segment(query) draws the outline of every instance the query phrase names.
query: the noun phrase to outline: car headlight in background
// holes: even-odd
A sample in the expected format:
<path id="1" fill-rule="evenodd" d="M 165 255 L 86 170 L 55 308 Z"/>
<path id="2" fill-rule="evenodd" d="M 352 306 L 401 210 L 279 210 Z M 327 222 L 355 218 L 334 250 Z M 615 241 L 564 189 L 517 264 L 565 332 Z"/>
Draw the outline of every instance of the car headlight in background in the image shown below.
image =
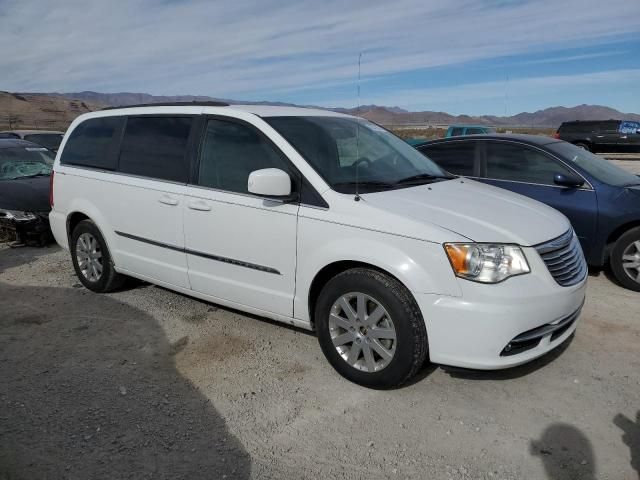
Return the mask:
<path id="1" fill-rule="evenodd" d="M 4 218 L 9 220 L 20 221 L 27 221 L 34 220 L 38 217 L 34 213 L 22 211 L 0 209 L 0 218 Z"/>
<path id="2" fill-rule="evenodd" d="M 446 243 L 444 247 L 456 276 L 473 281 L 485 283 L 497 283 L 513 276 L 529 273 L 530 269 L 525 256 L 520 247 L 512 245 L 468 243 Z"/>

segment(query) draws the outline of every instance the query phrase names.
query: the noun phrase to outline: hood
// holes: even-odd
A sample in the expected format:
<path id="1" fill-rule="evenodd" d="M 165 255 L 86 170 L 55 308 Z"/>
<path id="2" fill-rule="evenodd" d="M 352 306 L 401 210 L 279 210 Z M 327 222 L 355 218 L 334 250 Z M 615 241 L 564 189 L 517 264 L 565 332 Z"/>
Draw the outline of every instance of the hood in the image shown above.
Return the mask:
<path id="1" fill-rule="evenodd" d="M 0 209 L 35 212 L 50 212 L 49 198 L 50 178 L 51 177 L 47 176 L 10 180 L 0 180 Z"/>
<path id="2" fill-rule="evenodd" d="M 364 200 L 375 207 L 393 214 L 432 224 L 466 237 L 475 242 L 516 243 L 523 246 L 529 246 L 539 244 L 561 235 L 570 228 L 570 223 L 565 216 L 551 207 L 526 197 L 502 189 L 466 179 L 457 179 L 415 187 L 360 195 Z"/>

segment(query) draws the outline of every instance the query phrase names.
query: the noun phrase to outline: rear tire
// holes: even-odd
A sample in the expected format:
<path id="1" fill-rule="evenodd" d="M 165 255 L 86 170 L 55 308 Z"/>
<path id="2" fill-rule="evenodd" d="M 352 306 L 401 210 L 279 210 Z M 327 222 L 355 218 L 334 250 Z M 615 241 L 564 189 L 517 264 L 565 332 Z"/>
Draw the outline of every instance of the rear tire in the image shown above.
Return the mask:
<path id="1" fill-rule="evenodd" d="M 574 144 L 576 146 L 590 152 L 592 151 L 590 145 L 580 142 L 578 142 Z"/>
<path id="2" fill-rule="evenodd" d="M 428 345 L 426 327 L 417 303 L 408 290 L 394 278 L 374 270 L 363 268 L 353 268 L 337 275 L 326 284 L 319 295 L 314 314 L 319 343 L 328 361 L 340 375 L 353 382 L 369 388 L 386 389 L 398 387 L 415 375 L 425 362 L 428 352 Z"/>
<path id="3" fill-rule="evenodd" d="M 636 291 L 640 291 L 640 227 L 636 227 L 623 234 L 616 242 L 611 252 L 609 262 L 613 273 L 618 282 L 626 288 Z"/>
<path id="4" fill-rule="evenodd" d="M 95 224 L 90 220 L 82 220 L 74 229 L 70 241 L 70 251 L 74 268 L 77 276 L 81 283 L 88 289 L 98 293 L 106 293 L 114 290 L 122 286 L 126 277 L 117 273 L 103 236 Z"/>

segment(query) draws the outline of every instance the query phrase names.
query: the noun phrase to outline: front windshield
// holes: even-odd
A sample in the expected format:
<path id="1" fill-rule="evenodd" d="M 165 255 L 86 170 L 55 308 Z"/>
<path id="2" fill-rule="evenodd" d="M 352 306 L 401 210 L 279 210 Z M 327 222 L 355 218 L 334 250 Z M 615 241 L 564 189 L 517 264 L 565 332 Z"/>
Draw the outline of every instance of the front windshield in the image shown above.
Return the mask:
<path id="1" fill-rule="evenodd" d="M 546 145 L 549 149 L 575 164 L 586 171 L 598 180 L 609 185 L 618 186 L 635 185 L 640 184 L 640 178 L 615 165 L 607 160 L 586 150 L 566 142 L 556 142 Z"/>
<path id="2" fill-rule="evenodd" d="M 44 148 L 36 147 L 9 148 L 0 149 L 0 180 L 11 180 L 19 178 L 32 177 L 51 174 L 53 162 L 54 159 L 50 151 Z"/>
<path id="3" fill-rule="evenodd" d="M 439 168 L 436 164 L 390 132 L 372 123 L 362 119 L 325 116 L 289 117 L 269 117 L 264 119 L 287 140 L 308 162 L 334 190 L 343 193 L 356 193 L 356 179 L 358 183 L 358 191 L 362 193 L 400 188 L 452 178 Z"/>

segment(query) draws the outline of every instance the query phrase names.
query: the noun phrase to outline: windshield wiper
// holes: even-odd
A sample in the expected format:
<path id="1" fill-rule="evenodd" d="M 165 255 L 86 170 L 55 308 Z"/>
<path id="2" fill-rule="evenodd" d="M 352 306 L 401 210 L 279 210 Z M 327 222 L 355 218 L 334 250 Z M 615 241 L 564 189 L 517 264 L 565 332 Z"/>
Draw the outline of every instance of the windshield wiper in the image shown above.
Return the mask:
<path id="1" fill-rule="evenodd" d="M 432 181 L 449 180 L 457 177 L 448 175 L 435 175 L 423 173 L 414 175 L 399 180 L 394 184 L 397 185 L 416 184 L 429 183 Z"/>
<path id="2" fill-rule="evenodd" d="M 336 186 L 356 186 L 354 185 L 369 187 L 394 188 L 395 184 L 387 182 L 371 180 L 367 181 L 359 181 L 358 182 L 354 181 L 338 182 L 333 185 Z"/>

